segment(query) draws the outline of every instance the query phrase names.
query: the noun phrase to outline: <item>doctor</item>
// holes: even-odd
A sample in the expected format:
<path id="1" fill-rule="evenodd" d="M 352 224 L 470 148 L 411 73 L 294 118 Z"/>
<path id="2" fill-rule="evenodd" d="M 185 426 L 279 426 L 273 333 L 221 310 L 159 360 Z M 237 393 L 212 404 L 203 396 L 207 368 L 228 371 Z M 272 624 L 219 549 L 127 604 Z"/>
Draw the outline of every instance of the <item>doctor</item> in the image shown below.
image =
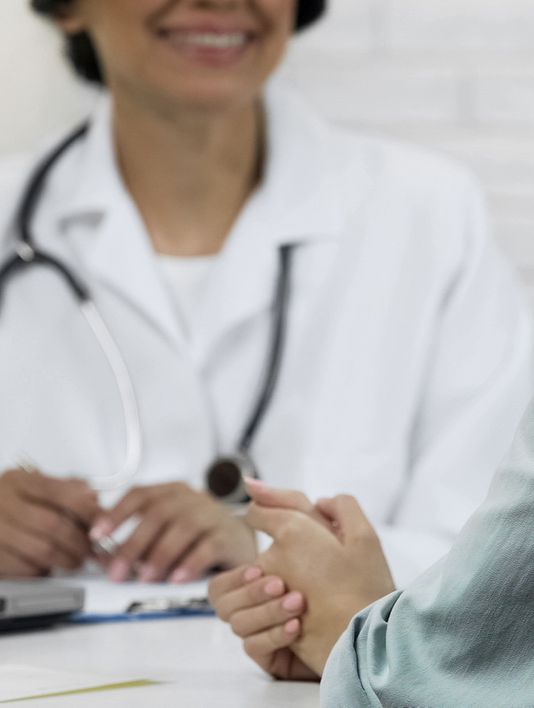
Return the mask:
<path id="1" fill-rule="evenodd" d="M 476 184 L 462 169 L 418 150 L 329 128 L 280 88 L 266 86 L 294 31 L 316 21 L 324 9 L 322 1 L 256 0 L 32 0 L 33 8 L 52 18 L 65 34 L 69 54 L 80 75 L 107 86 L 87 129 L 80 131 L 49 161 L 50 153 L 1 170 L 0 254 L 4 268 L 0 322 L 0 430 L 0 575 L 34 575 L 81 563 L 88 552 L 88 537 L 105 538 L 128 520 L 138 524 L 114 553 L 109 575 L 120 581 L 134 570 L 141 580 L 189 581 L 214 565 L 231 567 L 253 560 L 257 549 L 250 529 L 220 498 L 239 498 L 235 472 L 255 470 L 270 484 L 303 488 L 312 498 L 340 490 L 355 493 L 377 530 L 396 583 L 403 584 L 444 552 L 484 492 L 491 471 L 504 453 L 531 391 L 528 315 L 511 274 L 488 237 L 485 209 Z M 233 458 L 212 475 L 206 473 L 221 455 Z M 91 489 L 113 488 L 113 498 L 95 497 Z M 57 266 L 58 262 L 81 283 L 77 288 Z"/>

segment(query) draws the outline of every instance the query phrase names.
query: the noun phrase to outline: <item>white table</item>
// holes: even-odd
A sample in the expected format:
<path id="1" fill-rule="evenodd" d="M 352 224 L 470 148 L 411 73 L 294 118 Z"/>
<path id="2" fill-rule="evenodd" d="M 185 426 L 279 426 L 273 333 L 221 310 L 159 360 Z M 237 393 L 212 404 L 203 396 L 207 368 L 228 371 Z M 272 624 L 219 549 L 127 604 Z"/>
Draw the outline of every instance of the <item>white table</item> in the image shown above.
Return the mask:
<path id="1" fill-rule="evenodd" d="M 165 681 L 160 685 L 75 696 L 58 697 L 31 701 L 27 704 L 36 708 L 75 708 L 83 706 L 95 708 L 319 708 L 319 688 L 316 684 L 275 682 L 264 676 L 244 654 L 238 639 L 233 636 L 227 626 L 212 618 L 190 618 L 131 623 L 72 627 L 0 637 L 0 663 L 25 664 L 61 670 L 102 675 L 112 680 L 127 678 L 145 678 Z M 26 703 L 10 704 L 20 706 Z"/>

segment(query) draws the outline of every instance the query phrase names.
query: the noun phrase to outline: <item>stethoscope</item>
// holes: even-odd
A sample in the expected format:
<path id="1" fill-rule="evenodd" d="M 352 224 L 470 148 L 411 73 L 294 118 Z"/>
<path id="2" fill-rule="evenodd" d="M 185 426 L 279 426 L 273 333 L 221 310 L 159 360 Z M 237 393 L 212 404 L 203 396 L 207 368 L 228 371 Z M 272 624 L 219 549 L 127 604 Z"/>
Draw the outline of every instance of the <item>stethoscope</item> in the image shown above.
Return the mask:
<path id="1" fill-rule="evenodd" d="M 77 141 L 87 134 L 90 126 L 87 122 L 66 138 L 37 165 L 24 192 L 14 218 L 14 229 L 17 238 L 13 253 L 0 268 L 0 305 L 8 279 L 32 266 L 45 266 L 60 276 L 71 291 L 106 360 L 115 379 L 121 402 L 125 426 L 125 454 L 122 469 L 114 474 L 91 482 L 94 487 L 100 490 L 114 488 L 129 482 L 139 471 L 143 452 L 143 437 L 138 404 L 131 376 L 122 354 L 92 298 L 90 290 L 81 278 L 59 259 L 37 247 L 31 233 L 31 225 L 48 176 L 62 155 Z M 251 455 L 252 445 L 272 399 L 279 376 L 285 341 L 289 298 L 292 246 L 286 245 L 279 248 L 279 264 L 267 361 L 258 397 L 237 444 L 235 454 L 217 457 L 206 471 L 206 486 L 213 496 L 226 503 L 240 503 L 247 500 L 244 477 L 258 477 L 258 472 Z"/>

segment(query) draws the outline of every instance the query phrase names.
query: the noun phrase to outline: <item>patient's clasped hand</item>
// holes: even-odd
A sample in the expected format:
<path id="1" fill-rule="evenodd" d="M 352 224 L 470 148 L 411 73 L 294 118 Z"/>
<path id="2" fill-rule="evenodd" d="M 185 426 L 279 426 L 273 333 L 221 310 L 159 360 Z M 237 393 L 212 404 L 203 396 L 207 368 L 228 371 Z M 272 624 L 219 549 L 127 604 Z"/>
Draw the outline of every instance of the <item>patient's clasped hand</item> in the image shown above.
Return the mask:
<path id="1" fill-rule="evenodd" d="M 301 492 L 274 490 L 257 481 L 249 480 L 247 486 L 253 501 L 247 515 L 248 522 L 254 529 L 268 534 L 273 540 L 271 547 L 259 556 L 254 566 L 243 566 L 216 577 L 210 584 L 210 600 L 220 617 L 243 639 L 245 651 L 267 672 L 278 679 L 311 680 L 321 677 L 327 659 L 333 647 L 353 616 L 372 602 L 394 590 L 393 582 L 376 533 L 355 499 L 344 495 L 319 501 L 315 507 Z"/>

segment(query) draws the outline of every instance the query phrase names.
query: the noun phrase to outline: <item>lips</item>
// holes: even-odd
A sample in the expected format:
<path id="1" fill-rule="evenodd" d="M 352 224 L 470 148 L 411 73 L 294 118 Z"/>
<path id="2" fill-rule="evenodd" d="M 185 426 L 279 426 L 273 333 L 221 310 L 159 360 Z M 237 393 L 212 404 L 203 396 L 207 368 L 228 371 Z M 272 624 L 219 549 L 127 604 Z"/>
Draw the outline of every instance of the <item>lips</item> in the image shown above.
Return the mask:
<path id="1" fill-rule="evenodd" d="M 253 37 L 249 33 L 237 31 L 231 32 L 221 32 L 205 31 L 185 30 L 181 29 L 179 30 L 165 30 L 160 32 L 160 36 L 170 41 L 177 46 L 213 50 L 223 50 L 243 48 L 252 41 Z"/>
<path id="2" fill-rule="evenodd" d="M 259 38 L 258 33 L 239 27 L 230 27 L 202 25 L 202 26 L 189 27 L 179 26 L 160 29 L 157 34 L 170 48 L 188 62 L 213 68 L 229 68 L 243 59 L 247 54 L 250 47 L 256 43 Z"/>

